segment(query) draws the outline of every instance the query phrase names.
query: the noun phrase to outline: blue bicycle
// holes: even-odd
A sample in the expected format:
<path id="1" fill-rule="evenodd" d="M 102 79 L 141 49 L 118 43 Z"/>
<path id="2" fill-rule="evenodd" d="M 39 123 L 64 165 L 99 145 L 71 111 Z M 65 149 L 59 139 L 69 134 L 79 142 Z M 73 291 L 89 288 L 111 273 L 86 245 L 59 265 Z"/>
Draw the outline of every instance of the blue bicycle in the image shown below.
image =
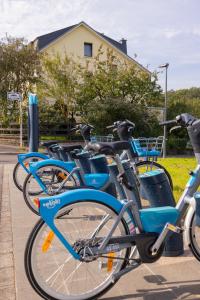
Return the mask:
<path id="1" fill-rule="evenodd" d="M 23 187 L 26 176 L 30 173 L 29 165 L 33 162 L 37 162 L 45 160 L 52 159 L 64 161 L 68 161 L 72 158 L 69 154 L 70 151 L 77 149 L 81 150 L 83 147 L 82 145 L 78 144 L 67 146 L 60 145 L 60 141 L 50 141 L 46 142 L 41 142 L 41 146 L 45 147 L 47 151 L 47 155 L 42 153 L 36 152 L 23 153 L 18 155 L 18 161 L 14 168 L 13 173 L 13 180 L 17 188 L 21 191 L 23 190 Z M 79 130 L 86 144 L 89 139 L 91 131 L 94 127 L 89 124 L 80 123 L 73 128 L 66 132 L 66 135 L 70 135 L 72 133 Z"/>
<path id="2" fill-rule="evenodd" d="M 195 193 L 200 184 L 200 120 L 195 118 L 188 114 L 182 114 L 174 120 L 162 124 L 178 124 L 187 129 L 198 163 L 197 168 L 193 171 L 184 191 L 176 207 L 166 207 L 138 209 L 137 202 L 138 194 L 136 190 L 137 185 L 130 183 L 126 175 L 126 171 L 121 162 L 118 151 L 130 149 L 130 144 L 126 142 L 108 143 L 97 143 L 89 145 L 90 149 L 99 154 L 111 155 L 118 166 L 120 182 L 126 192 L 126 199 L 121 202 L 114 197 L 101 191 L 86 189 L 73 190 L 63 194 L 38 200 L 38 206 L 41 218 L 35 226 L 28 239 L 25 252 L 25 268 L 27 277 L 34 290 L 44 299 L 63 300 L 73 300 L 96 299 L 109 290 L 117 281 L 122 276 L 135 269 L 143 263 L 152 263 L 158 260 L 162 254 L 165 240 L 172 232 L 179 234 L 185 233 L 187 243 L 196 258 L 200 261 L 200 193 Z M 183 220 L 186 221 L 183 227 Z"/>
<path id="3" fill-rule="evenodd" d="M 27 205 L 34 213 L 38 214 L 38 209 L 35 203 L 36 196 L 44 197 L 51 195 L 60 194 L 67 190 L 79 187 L 91 187 L 105 191 L 115 195 L 117 190 L 120 199 L 124 199 L 125 195 L 122 188 L 119 184 L 116 178 L 117 174 L 109 171 L 113 170 L 111 165 L 107 166 L 106 158 L 96 156 L 96 160 L 99 160 L 99 164 L 104 166 L 97 170 L 93 166 L 94 159 L 90 151 L 87 151 L 87 146 L 91 138 L 91 130 L 94 128 L 90 125 L 87 125 L 87 134 L 82 134 L 85 140 L 85 150 L 71 153 L 68 148 L 68 153 L 70 157 L 70 161 L 64 161 L 52 159 L 46 160 L 30 165 L 30 171 L 24 182 L 23 191 L 24 199 Z M 130 145 L 130 149 L 125 151 L 125 155 L 132 161 L 132 167 L 137 175 L 138 175 L 147 171 L 158 169 L 163 169 L 167 175 L 167 176 L 172 187 L 171 177 L 165 168 L 159 164 L 153 161 L 149 161 L 135 162 L 136 155 L 132 147 L 132 132 L 135 126 L 132 122 L 127 120 L 125 121 L 120 121 L 116 122 L 110 127 L 117 131 L 119 138 L 128 141 Z M 80 130 L 79 127 L 74 130 Z"/>

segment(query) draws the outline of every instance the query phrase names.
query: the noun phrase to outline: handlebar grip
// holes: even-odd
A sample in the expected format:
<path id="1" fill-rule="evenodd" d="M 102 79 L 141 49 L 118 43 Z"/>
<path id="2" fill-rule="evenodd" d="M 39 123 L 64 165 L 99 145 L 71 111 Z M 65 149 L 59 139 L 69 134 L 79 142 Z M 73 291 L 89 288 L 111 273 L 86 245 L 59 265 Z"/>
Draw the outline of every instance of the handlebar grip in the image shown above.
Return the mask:
<path id="1" fill-rule="evenodd" d="M 167 121 L 166 121 L 159 123 L 160 126 L 171 125 L 177 124 L 177 120 L 169 120 Z"/>
<path id="2" fill-rule="evenodd" d="M 78 130 L 77 129 L 76 127 L 72 128 L 66 133 L 71 133 Z"/>

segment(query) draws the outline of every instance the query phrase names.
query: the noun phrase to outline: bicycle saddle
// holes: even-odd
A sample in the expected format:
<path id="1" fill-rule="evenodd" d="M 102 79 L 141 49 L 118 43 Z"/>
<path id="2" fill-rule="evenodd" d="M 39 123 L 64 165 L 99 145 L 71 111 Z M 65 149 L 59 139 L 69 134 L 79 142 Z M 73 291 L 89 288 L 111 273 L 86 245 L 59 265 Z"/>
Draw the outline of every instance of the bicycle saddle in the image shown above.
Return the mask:
<path id="1" fill-rule="evenodd" d="M 119 152 L 120 151 L 130 149 L 130 145 L 129 142 L 125 141 L 119 141 L 115 142 L 108 142 L 92 143 L 88 143 L 87 148 L 87 150 L 90 150 L 100 154 L 111 155 L 113 155 Z"/>
<path id="2" fill-rule="evenodd" d="M 41 146 L 48 147 L 54 144 L 56 144 L 60 142 L 61 141 L 50 141 L 46 142 L 42 142 L 41 143 L 40 142 Z"/>
<path id="3" fill-rule="evenodd" d="M 64 146 L 66 145 L 61 145 L 63 151 L 64 150 L 65 152 L 69 152 L 77 149 L 83 149 L 82 145 L 78 144 L 76 145 L 68 145 Z"/>

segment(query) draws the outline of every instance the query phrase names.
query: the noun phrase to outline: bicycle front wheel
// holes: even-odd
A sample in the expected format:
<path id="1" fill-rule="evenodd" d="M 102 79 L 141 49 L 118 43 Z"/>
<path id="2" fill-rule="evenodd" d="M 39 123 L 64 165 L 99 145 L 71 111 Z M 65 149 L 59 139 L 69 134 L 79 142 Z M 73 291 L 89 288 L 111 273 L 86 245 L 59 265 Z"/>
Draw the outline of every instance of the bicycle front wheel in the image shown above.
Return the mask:
<path id="1" fill-rule="evenodd" d="M 192 216 L 190 225 L 189 226 L 189 230 L 190 244 L 190 248 L 194 256 L 200 261 L 200 219 L 194 212 L 193 216 Z"/>
<path id="2" fill-rule="evenodd" d="M 89 262 L 83 262 L 76 260 L 72 256 L 44 222 L 40 220 L 31 233 L 27 242 L 25 253 L 25 266 L 26 274 L 31 285 L 36 292 L 45 299 L 64 300 L 76 300 L 95 299 L 104 293 L 113 286 L 112 275 L 120 271 L 127 263 L 127 259 L 131 249 L 123 249 L 117 252 L 109 254 L 111 258 L 99 257 Z M 111 208 L 94 201 L 81 201 L 67 206 L 60 211 L 58 217 L 53 220 L 57 228 L 77 252 L 81 251 L 80 247 L 76 248 L 76 245 L 81 245 L 81 242 L 90 240 L 92 242 L 108 235 L 116 219 L 117 215 Z M 126 223 L 122 220 L 118 225 L 113 236 L 122 236 L 128 233 Z"/>

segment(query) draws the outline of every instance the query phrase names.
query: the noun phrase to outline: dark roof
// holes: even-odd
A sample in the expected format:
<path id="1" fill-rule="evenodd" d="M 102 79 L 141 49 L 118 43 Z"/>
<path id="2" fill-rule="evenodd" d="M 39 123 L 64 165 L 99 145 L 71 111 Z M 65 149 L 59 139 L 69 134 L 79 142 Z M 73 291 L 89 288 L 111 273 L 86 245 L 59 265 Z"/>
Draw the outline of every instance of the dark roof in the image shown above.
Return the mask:
<path id="1" fill-rule="evenodd" d="M 121 44 L 123 43 L 118 42 L 115 40 L 105 35 L 104 34 L 97 31 L 95 31 L 96 33 L 100 35 L 110 43 L 117 48 L 126 54 L 127 54 L 125 48 L 124 50 L 124 46 Z"/>
<path id="2" fill-rule="evenodd" d="M 37 47 L 39 51 L 46 47 L 47 46 L 52 42 L 75 27 L 79 24 L 76 24 L 53 32 L 37 37 L 36 40 L 38 41 L 37 46 Z M 107 36 L 99 32 L 94 30 L 97 34 L 101 36 L 118 49 L 126 54 L 127 54 L 122 43 L 118 42 Z"/>
<path id="3" fill-rule="evenodd" d="M 58 38 L 72 29 L 78 25 L 76 24 L 53 32 L 37 37 L 36 40 L 38 41 L 37 44 L 37 48 L 39 51 L 44 48 L 56 39 Z"/>

